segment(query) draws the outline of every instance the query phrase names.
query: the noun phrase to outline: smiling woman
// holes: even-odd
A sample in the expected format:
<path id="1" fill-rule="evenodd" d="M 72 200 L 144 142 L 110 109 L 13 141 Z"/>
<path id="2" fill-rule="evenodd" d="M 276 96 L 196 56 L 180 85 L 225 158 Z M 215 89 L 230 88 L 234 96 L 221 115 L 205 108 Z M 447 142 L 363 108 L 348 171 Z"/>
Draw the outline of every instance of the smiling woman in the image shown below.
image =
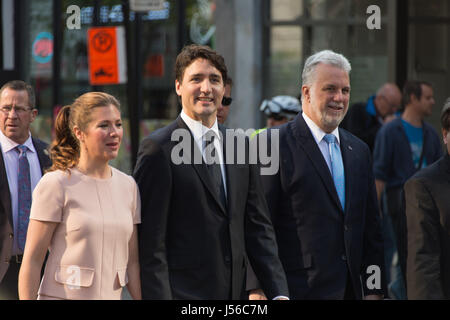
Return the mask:
<path id="1" fill-rule="evenodd" d="M 120 299 L 123 286 L 127 285 L 129 292 L 134 299 L 141 299 L 136 224 L 140 224 L 140 201 L 137 186 L 133 178 L 110 166 L 108 162 L 117 156 L 123 136 L 122 122 L 119 107 L 119 102 L 111 95 L 99 92 L 89 92 L 76 99 L 73 104 L 62 108 L 57 117 L 55 126 L 56 138 L 51 147 L 51 156 L 53 165 L 40 181 L 34 192 L 27 239 L 22 266 L 19 277 L 19 295 L 21 299 Z M 52 248 L 47 262 L 43 279 L 38 292 L 40 270 L 48 247 Z"/>

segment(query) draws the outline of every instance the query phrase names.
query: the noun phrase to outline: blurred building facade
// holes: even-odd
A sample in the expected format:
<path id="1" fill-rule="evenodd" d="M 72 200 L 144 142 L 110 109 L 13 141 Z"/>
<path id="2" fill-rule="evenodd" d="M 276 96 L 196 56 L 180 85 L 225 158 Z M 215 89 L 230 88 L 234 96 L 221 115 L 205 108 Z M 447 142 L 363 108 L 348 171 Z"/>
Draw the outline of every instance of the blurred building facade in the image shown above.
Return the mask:
<path id="1" fill-rule="evenodd" d="M 440 108 L 450 92 L 450 1 L 444 0 L 165 0 L 161 9 L 142 13 L 131 12 L 128 0 L 1 0 L 1 51 L 0 85 L 11 79 L 22 79 L 31 83 L 36 89 L 39 116 L 33 127 L 36 135 L 50 142 L 52 118 L 60 106 L 67 104 L 84 92 L 99 90 L 114 94 L 121 102 L 125 128 L 124 142 L 119 158 L 112 164 L 127 172 L 131 172 L 140 140 L 155 129 L 169 123 L 178 115 L 180 108 L 174 89 L 173 65 L 177 54 L 184 45 L 194 43 L 210 45 L 225 56 L 229 71 L 234 81 L 233 102 L 227 124 L 230 128 L 259 128 L 264 122 L 258 108 L 263 99 L 282 94 L 298 96 L 301 86 L 300 75 L 305 58 L 314 52 L 324 49 L 331 49 L 346 55 L 352 64 L 351 83 L 351 102 L 364 101 L 384 82 L 393 81 L 402 86 L 406 79 L 419 79 L 431 82 L 435 89 L 436 107 L 430 120 L 438 129 Z M 94 26 L 116 26 L 123 25 L 126 30 L 128 80 L 127 84 L 90 86 L 87 46 L 87 29 Z M 80 7 L 81 29 L 67 28 L 68 8 L 71 4 Z M 367 7 L 376 4 L 380 14 L 380 29 L 369 29 L 367 23 L 372 14 L 367 12 Z"/>

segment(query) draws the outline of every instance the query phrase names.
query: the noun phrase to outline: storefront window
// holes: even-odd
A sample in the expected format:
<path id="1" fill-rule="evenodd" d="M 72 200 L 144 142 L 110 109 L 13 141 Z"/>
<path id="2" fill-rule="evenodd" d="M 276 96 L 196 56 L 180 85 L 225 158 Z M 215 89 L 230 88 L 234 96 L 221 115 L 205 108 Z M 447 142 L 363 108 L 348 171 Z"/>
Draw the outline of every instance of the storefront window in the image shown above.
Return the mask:
<path id="1" fill-rule="evenodd" d="M 38 106 L 40 114 L 33 127 L 38 137 L 50 142 L 52 138 L 52 119 L 61 106 L 72 103 L 74 99 L 84 93 L 95 90 L 106 92 L 113 95 L 120 101 L 124 128 L 123 144 L 118 157 L 112 164 L 123 171 L 130 173 L 132 169 L 132 149 L 129 118 L 131 110 L 139 116 L 139 130 L 141 139 L 156 129 L 174 120 L 180 112 L 180 105 L 174 89 L 174 63 L 180 47 L 188 43 L 198 43 L 214 47 L 215 27 L 213 19 L 215 8 L 215 0 L 207 0 L 165 1 L 162 9 L 139 13 L 131 11 L 129 17 L 125 16 L 122 0 L 62 0 L 58 2 L 51 0 L 29 0 L 24 2 L 29 7 L 26 20 L 27 26 L 23 26 L 27 41 L 25 76 L 36 89 Z M 127 52 L 133 68 L 131 74 L 136 72 L 138 78 L 128 79 L 126 83 L 110 85 L 92 85 L 90 78 L 88 31 L 93 26 L 124 26 L 130 20 L 127 47 Z M 80 12 L 80 27 L 70 28 L 66 23 L 71 13 L 66 12 L 69 6 L 76 6 Z M 128 96 L 135 88 L 141 95 L 134 106 L 130 108 Z M 55 18 L 53 4 L 60 6 L 59 18 Z M 53 79 L 54 66 L 59 67 L 58 77 Z M 61 39 L 59 48 L 54 47 L 54 38 Z M 60 64 L 53 66 L 56 57 Z M 58 32 L 57 38 L 52 32 Z M 135 48 L 139 50 L 137 55 Z"/>
<path id="2" fill-rule="evenodd" d="M 27 2 L 29 15 L 28 24 L 29 32 L 26 36 L 25 65 L 24 69 L 26 74 L 25 78 L 34 88 L 36 95 L 36 106 L 39 111 L 39 114 L 32 127 L 32 134 L 45 141 L 51 142 L 52 106 L 52 67 L 54 56 L 54 47 L 53 22 L 52 9 L 53 11 L 52 1 L 44 0 L 37 0 Z"/>
<path id="3" fill-rule="evenodd" d="M 207 45 L 215 49 L 215 33 L 216 27 L 214 21 L 214 13 L 216 9 L 216 4 L 215 0 L 187 0 L 186 19 L 187 26 L 189 34 L 189 42 L 203 45 Z"/>
<path id="4" fill-rule="evenodd" d="M 71 104 L 75 98 L 86 92 L 91 91 L 91 87 L 89 83 L 89 70 L 87 52 L 87 29 L 92 26 L 94 11 L 92 1 L 84 0 L 64 0 L 62 6 L 62 10 L 61 14 L 63 18 L 62 21 L 66 21 L 67 16 L 66 12 L 68 7 L 72 5 L 76 5 L 80 8 L 81 18 L 81 29 L 69 29 L 64 25 L 62 36 L 61 61 L 61 105 Z"/>
<path id="5" fill-rule="evenodd" d="M 292 27 L 286 27 L 281 26 L 271 28 L 271 52 L 269 64 L 270 76 L 270 82 L 268 96 L 273 97 L 271 96 L 281 95 L 289 93 L 294 96 L 297 96 L 300 92 L 299 84 L 301 63 L 303 55 L 302 56 L 301 38 L 303 40 L 302 29 L 296 26 Z"/>
<path id="6" fill-rule="evenodd" d="M 351 82 L 352 91 L 351 102 L 364 101 L 377 90 L 380 85 L 388 80 L 387 0 L 379 0 L 362 1 L 354 0 L 271 0 L 267 27 L 270 31 L 270 36 L 268 40 L 268 54 L 265 58 L 265 70 L 269 73 L 265 83 L 265 98 L 275 95 L 284 94 L 296 96 L 300 93 L 301 76 L 304 60 L 310 55 L 321 50 L 328 49 L 344 54 L 352 63 Z M 380 30 L 369 30 L 366 25 L 367 14 L 366 10 L 369 5 L 376 5 L 381 9 L 382 26 Z"/>

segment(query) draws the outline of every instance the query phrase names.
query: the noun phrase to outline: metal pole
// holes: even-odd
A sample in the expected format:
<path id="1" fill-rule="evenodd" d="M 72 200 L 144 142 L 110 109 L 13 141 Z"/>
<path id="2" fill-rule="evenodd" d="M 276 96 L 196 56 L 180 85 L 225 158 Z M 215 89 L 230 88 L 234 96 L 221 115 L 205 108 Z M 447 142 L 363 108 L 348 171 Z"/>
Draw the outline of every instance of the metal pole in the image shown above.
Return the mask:
<path id="1" fill-rule="evenodd" d="M 52 87 L 53 99 L 52 103 L 53 109 L 61 104 L 61 66 L 62 44 L 62 27 L 61 18 L 62 6 L 60 0 L 53 0 L 53 35 L 54 39 L 53 48 L 54 52 L 53 56 L 52 71 Z"/>
<path id="2" fill-rule="evenodd" d="M 122 2 L 123 8 L 126 40 L 127 62 L 127 76 L 128 80 L 126 85 L 128 105 L 131 147 L 131 160 L 132 170 L 135 167 L 137 159 L 137 154 L 139 146 L 139 115 L 140 105 L 142 102 L 141 73 L 137 71 L 142 67 L 138 65 L 140 54 L 137 49 L 141 49 L 136 45 L 140 40 L 140 28 L 139 23 L 136 23 L 136 31 L 133 35 L 132 29 L 132 25 L 129 18 L 130 16 L 130 8 L 128 0 L 123 0 Z M 135 21 L 141 20 L 139 14 L 135 14 Z"/>

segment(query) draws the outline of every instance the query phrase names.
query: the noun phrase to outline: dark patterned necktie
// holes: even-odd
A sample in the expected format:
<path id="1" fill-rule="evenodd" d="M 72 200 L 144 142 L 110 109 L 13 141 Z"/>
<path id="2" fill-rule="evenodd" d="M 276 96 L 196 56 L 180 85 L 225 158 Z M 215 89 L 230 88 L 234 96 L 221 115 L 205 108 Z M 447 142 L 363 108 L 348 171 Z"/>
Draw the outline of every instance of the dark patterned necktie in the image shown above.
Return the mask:
<path id="1" fill-rule="evenodd" d="M 213 131 L 208 131 L 205 135 L 203 140 L 204 148 L 205 159 L 208 171 L 212 180 L 215 192 L 219 197 L 221 201 L 224 208 L 228 207 L 227 206 L 227 202 L 225 192 L 219 160 L 218 154 L 216 154 L 217 151 L 214 145 L 214 141 L 215 137 Z"/>
<path id="2" fill-rule="evenodd" d="M 28 160 L 26 156 L 26 153 L 28 149 L 25 145 L 20 145 L 16 147 L 16 148 L 19 153 L 19 157 L 18 176 L 18 243 L 19 247 L 23 252 L 25 245 L 26 235 L 28 226 L 32 195 L 31 194 L 31 188 L 30 169 Z"/>

